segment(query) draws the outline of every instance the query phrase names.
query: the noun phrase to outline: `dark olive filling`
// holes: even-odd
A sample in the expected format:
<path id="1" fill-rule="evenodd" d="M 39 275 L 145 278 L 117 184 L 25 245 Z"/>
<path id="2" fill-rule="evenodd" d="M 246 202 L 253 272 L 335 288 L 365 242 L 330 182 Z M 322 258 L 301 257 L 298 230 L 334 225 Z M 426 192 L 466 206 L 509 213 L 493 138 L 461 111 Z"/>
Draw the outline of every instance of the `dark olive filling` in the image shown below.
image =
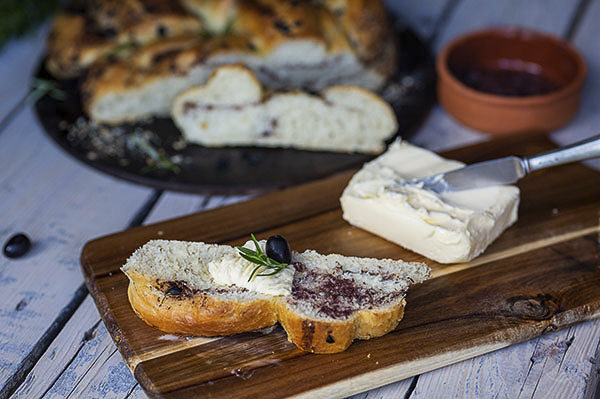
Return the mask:
<path id="1" fill-rule="evenodd" d="M 213 288 L 204 290 L 193 288 L 187 285 L 185 281 L 178 280 L 172 281 L 161 280 L 157 279 L 155 282 L 157 289 L 163 293 L 167 297 L 181 300 L 190 298 L 200 294 L 207 295 L 215 295 L 231 293 L 233 289 L 229 288 Z M 248 291 L 247 289 L 240 287 L 236 287 L 235 292 L 244 292 Z"/>
<path id="2" fill-rule="evenodd" d="M 403 291 L 389 293 L 357 284 L 353 279 L 344 277 L 341 273 L 319 273 L 312 271 L 297 273 L 293 283 L 291 299 L 292 303 L 307 303 L 319 316 L 340 319 L 347 318 L 359 309 L 370 309 L 391 303 L 404 295 Z"/>

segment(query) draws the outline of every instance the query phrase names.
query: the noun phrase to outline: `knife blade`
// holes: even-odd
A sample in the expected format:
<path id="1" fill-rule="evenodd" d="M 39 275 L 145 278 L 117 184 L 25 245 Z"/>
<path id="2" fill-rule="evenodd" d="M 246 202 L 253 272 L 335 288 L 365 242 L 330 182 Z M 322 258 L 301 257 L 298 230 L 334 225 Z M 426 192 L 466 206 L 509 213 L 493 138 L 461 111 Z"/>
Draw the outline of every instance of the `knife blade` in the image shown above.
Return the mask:
<path id="1" fill-rule="evenodd" d="M 560 148 L 532 156 L 510 156 L 493 160 L 481 162 L 429 177 L 413 179 L 399 184 L 404 185 L 408 184 L 415 185 L 420 185 L 424 188 L 441 194 L 441 193 L 508 184 L 514 183 L 527 174 L 534 171 L 554 166 L 593 158 L 600 157 L 600 135 L 596 135 L 585 140 Z"/>
<path id="2" fill-rule="evenodd" d="M 422 184 L 423 188 L 438 193 L 442 193 L 452 191 L 460 191 L 470 189 L 509 184 L 516 182 L 526 174 L 526 168 L 521 158 L 514 156 L 502 158 L 474 164 L 443 173 L 424 178 L 409 181 L 405 184 Z"/>

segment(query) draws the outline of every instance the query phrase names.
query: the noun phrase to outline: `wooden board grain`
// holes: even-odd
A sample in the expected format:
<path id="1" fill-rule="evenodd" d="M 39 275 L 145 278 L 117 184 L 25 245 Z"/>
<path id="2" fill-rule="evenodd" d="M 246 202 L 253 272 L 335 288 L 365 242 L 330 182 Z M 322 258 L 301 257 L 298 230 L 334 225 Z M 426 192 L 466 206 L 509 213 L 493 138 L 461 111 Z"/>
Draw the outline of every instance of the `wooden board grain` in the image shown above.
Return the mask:
<path id="1" fill-rule="evenodd" d="M 83 248 L 81 260 L 87 283 L 108 329 L 130 368 L 146 392 L 152 397 L 239 397 L 344 396 L 379 386 L 513 344 L 579 322 L 600 316 L 600 248 L 598 241 L 600 210 L 600 173 L 575 163 L 535 174 L 521 181 L 522 197 L 519 221 L 502 235 L 482 256 L 469 263 L 448 266 L 435 263 L 345 223 L 341 218 L 338 199 L 351 173 L 270 194 L 242 203 L 131 230 L 91 241 Z M 275 232 L 285 235 L 296 250 L 312 248 L 325 253 L 336 252 L 348 255 L 387 257 L 426 261 L 433 269 L 433 278 L 409 292 L 405 318 L 396 330 L 382 338 L 356 342 L 345 352 L 333 355 L 304 354 L 288 341 L 280 326 L 268 334 L 257 332 L 216 339 L 174 337 L 147 326 L 131 310 L 126 295 L 127 279 L 118 269 L 134 249 L 153 238 L 197 240 L 233 244 L 244 242 L 251 231 L 263 238 Z M 551 144 L 541 136 L 507 138 L 455 151 L 446 155 L 469 162 L 515 153 L 535 153 L 551 148 Z"/>

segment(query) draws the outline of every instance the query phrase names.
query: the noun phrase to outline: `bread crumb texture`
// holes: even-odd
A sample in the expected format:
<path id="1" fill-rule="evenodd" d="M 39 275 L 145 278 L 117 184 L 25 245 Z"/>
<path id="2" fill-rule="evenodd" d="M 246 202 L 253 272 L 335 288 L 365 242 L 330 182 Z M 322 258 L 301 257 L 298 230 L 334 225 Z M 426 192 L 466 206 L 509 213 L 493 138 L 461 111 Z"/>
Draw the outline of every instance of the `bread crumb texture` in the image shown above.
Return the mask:
<path id="1" fill-rule="evenodd" d="M 172 116 L 187 141 L 213 147 L 250 145 L 272 147 L 290 147 L 313 150 L 327 150 L 343 152 L 379 153 L 385 148 L 385 142 L 397 131 L 397 120 L 391 107 L 376 94 L 355 86 L 337 86 L 329 88 L 317 95 L 298 90 L 266 93 L 256 76 L 247 68 L 237 65 L 218 68 L 205 85 L 186 90 L 175 99 Z"/>
<path id="2" fill-rule="evenodd" d="M 348 257 L 335 254 L 323 255 L 311 250 L 302 253 L 292 252 L 292 264 L 286 268 L 276 285 L 283 286 L 289 284 L 289 291 L 279 291 L 274 295 L 253 284 L 229 284 L 215 281 L 210 269 L 217 263 L 221 268 L 226 264 L 232 265 L 234 275 L 229 281 L 242 281 L 246 280 L 247 266 L 222 261 L 238 257 L 237 249 L 229 246 L 194 242 L 152 240 L 134 252 L 121 269 L 130 278 L 129 299 L 135 311 L 142 319 L 168 333 L 200 335 L 215 335 L 215 330 L 207 330 L 205 326 L 223 325 L 224 318 L 233 327 L 219 331 L 220 336 L 267 327 L 279 321 L 287 332 L 290 340 L 303 350 L 321 353 L 330 353 L 342 351 L 356 338 L 364 339 L 385 334 L 394 328 L 403 316 L 405 294 L 409 287 L 428 278 L 430 271 L 426 265 L 386 259 Z M 260 309 L 260 314 L 268 315 L 260 325 L 246 321 L 245 311 L 233 317 L 231 312 L 222 312 L 205 306 L 210 302 L 214 307 Z M 222 270 L 212 270 L 218 276 L 224 274 Z M 276 277 L 254 277 L 255 280 Z"/>

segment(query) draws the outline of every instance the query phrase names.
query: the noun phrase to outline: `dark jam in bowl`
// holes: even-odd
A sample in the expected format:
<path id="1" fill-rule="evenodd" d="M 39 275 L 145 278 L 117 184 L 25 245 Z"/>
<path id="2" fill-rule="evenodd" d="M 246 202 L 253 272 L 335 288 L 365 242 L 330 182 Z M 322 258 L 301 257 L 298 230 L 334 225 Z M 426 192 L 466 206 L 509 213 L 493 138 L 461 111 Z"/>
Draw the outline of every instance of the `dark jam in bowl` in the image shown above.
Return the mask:
<path id="1" fill-rule="evenodd" d="M 494 68 L 474 66 L 456 66 L 450 65 L 450 69 L 453 75 L 457 77 L 462 83 L 471 88 L 486 93 L 504 96 L 514 96 L 519 97 L 523 96 L 544 95 L 558 90 L 561 86 L 546 77 L 542 74 L 536 71 L 499 67 Z"/>

